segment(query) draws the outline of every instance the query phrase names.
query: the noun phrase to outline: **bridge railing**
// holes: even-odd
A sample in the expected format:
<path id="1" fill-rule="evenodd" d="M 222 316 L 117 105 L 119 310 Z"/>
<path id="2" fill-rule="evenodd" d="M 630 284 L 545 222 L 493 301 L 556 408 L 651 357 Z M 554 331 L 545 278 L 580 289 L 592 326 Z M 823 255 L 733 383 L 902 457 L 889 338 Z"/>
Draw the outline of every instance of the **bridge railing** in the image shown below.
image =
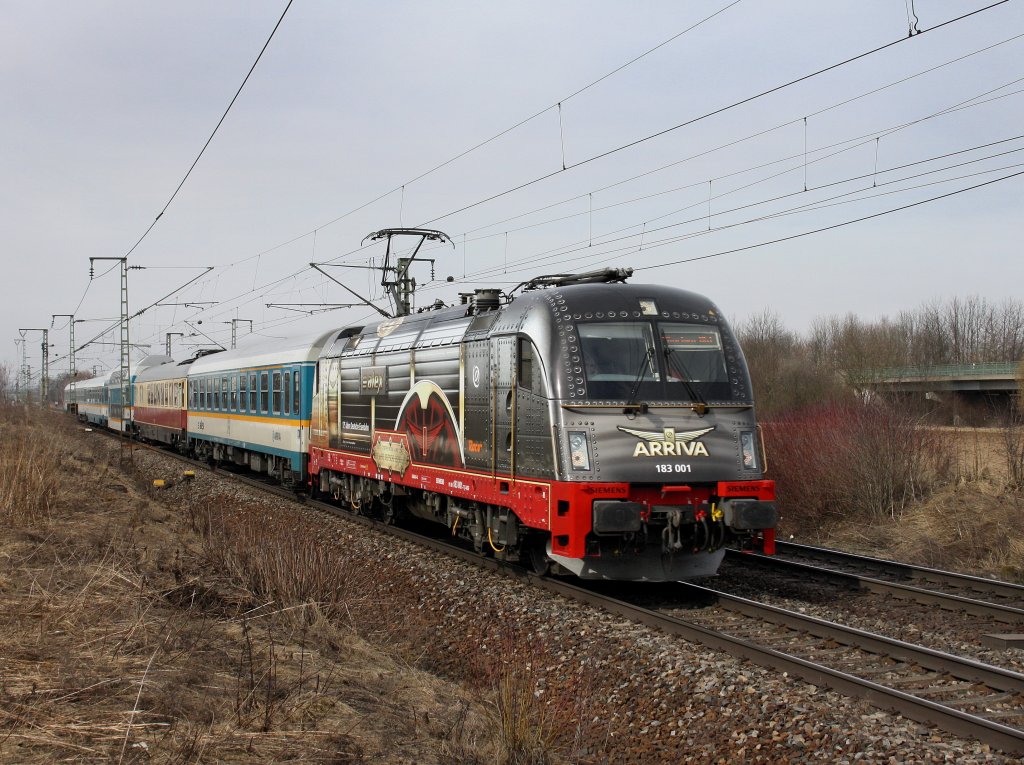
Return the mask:
<path id="1" fill-rule="evenodd" d="M 973 364 L 953 364 L 879 368 L 855 370 L 848 373 L 848 381 L 852 384 L 878 383 L 943 378 L 947 379 L 964 378 L 979 378 L 986 379 L 1004 377 L 1014 377 L 1022 362 L 985 362 Z"/>

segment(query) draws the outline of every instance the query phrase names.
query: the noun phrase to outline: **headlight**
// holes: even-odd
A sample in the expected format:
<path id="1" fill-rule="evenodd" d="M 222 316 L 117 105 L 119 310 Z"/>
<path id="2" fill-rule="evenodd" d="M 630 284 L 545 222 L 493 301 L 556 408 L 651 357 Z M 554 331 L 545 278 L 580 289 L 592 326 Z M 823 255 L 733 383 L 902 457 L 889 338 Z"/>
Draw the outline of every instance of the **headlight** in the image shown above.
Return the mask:
<path id="1" fill-rule="evenodd" d="M 586 433 L 581 431 L 570 431 L 568 434 L 570 450 L 571 462 L 573 470 L 588 471 L 591 469 L 591 458 L 588 438 Z"/>
<path id="2" fill-rule="evenodd" d="M 759 462 L 757 454 L 756 441 L 753 432 L 748 431 L 744 431 L 740 433 L 741 445 L 742 467 L 746 470 L 755 470 L 759 469 Z"/>

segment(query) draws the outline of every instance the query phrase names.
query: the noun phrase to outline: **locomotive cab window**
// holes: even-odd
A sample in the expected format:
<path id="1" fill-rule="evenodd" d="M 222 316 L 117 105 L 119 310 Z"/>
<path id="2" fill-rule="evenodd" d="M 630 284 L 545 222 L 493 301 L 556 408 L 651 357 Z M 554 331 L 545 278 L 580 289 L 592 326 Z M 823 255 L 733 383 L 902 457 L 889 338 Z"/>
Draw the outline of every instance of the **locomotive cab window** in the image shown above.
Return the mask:
<path id="1" fill-rule="evenodd" d="M 720 334 L 715 327 L 669 322 L 643 322 L 588 322 L 577 325 L 588 396 L 592 399 L 695 402 L 724 401 L 733 398 Z"/>
<path id="2" fill-rule="evenodd" d="M 596 322 L 577 325 L 589 393 L 592 399 L 660 398 L 659 391 L 652 386 L 659 388 L 660 375 L 653 333 L 650 324 L 637 322 Z"/>
<path id="3" fill-rule="evenodd" d="M 731 391 L 720 334 L 716 328 L 702 326 L 668 323 L 660 323 L 659 327 L 666 368 L 666 380 L 671 399 L 679 399 L 681 392 L 676 387 L 688 388 L 682 397 L 696 398 L 704 401 L 729 399 Z"/>

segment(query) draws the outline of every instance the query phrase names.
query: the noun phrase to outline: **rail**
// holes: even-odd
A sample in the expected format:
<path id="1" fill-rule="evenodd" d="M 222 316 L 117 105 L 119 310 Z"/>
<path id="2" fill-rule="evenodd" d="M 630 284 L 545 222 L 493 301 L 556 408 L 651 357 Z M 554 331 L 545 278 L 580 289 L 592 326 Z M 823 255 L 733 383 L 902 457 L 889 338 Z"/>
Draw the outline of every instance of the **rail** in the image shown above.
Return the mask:
<path id="1" fill-rule="evenodd" d="M 765 556 L 755 553 L 729 550 L 729 559 L 841 581 L 859 589 L 950 610 L 957 610 L 1007 624 L 1024 624 L 1024 586 L 1010 583 L 829 549 L 777 541 L 775 556 Z"/>

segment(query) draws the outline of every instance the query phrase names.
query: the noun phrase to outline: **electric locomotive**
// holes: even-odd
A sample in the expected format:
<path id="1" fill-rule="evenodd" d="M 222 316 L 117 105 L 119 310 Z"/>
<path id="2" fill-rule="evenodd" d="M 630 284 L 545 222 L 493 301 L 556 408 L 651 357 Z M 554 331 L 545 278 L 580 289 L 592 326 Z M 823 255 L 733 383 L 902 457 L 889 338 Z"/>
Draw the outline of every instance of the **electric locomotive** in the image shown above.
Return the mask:
<path id="1" fill-rule="evenodd" d="M 728 542 L 773 552 L 777 516 L 773 482 L 764 478 L 764 461 L 746 364 L 735 337 L 717 307 L 704 296 L 669 286 L 625 284 L 632 269 L 607 269 L 589 274 L 535 278 L 512 297 L 495 290 L 478 290 L 457 306 L 431 309 L 337 332 L 324 343 L 318 362 L 310 425 L 309 469 L 312 489 L 360 510 L 390 518 L 406 514 L 442 523 L 477 549 L 509 560 L 522 560 L 541 572 L 570 573 L 580 577 L 653 581 L 687 579 L 716 573 Z"/>

